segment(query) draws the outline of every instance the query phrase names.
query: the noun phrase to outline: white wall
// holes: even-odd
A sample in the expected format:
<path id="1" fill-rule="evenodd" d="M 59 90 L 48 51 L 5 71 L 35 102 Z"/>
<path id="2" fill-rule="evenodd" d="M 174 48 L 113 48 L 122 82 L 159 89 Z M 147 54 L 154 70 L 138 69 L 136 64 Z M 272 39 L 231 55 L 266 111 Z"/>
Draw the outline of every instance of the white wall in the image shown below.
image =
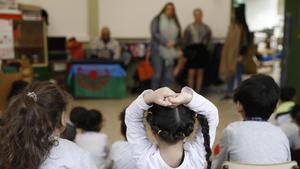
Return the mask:
<path id="1" fill-rule="evenodd" d="M 80 40 L 85 40 L 83 41 L 89 40 L 88 19 L 88 0 L 18 0 L 19 2 L 38 5 L 44 8 L 48 12 L 50 25 L 48 28 L 48 32 L 49 36 L 65 36 L 70 37 L 74 36 Z"/>
<path id="2" fill-rule="evenodd" d="M 255 31 L 273 27 L 280 24 L 280 17 L 278 14 L 278 0 L 247 0 L 246 3 L 246 8 L 247 22 L 251 31 Z"/>
<path id="3" fill-rule="evenodd" d="M 104 26 L 109 26 L 111 30 L 113 36 L 119 38 L 146 38 L 150 37 L 150 23 L 153 17 L 158 14 L 166 2 L 169 2 L 170 0 L 99 0 L 99 20 L 100 28 Z M 180 22 L 184 29 L 189 23 L 193 21 L 192 13 L 195 8 L 199 7 L 203 9 L 204 13 L 204 21 L 211 27 L 213 32 L 213 36 L 219 38 L 223 38 L 226 36 L 227 30 L 229 24 L 230 16 L 230 0 L 173 0 L 171 1 L 175 3 Z"/>

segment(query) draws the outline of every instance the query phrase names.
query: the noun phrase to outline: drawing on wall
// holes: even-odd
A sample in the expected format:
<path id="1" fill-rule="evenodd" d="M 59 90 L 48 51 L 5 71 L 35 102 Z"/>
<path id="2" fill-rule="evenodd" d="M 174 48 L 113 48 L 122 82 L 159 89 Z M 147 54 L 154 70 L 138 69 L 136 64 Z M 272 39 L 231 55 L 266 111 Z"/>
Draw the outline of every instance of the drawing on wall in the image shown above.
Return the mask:
<path id="1" fill-rule="evenodd" d="M 13 59 L 14 57 L 14 47 L 13 30 L 13 22 L 10 20 L 1 20 L 0 18 L 0 59 Z"/>

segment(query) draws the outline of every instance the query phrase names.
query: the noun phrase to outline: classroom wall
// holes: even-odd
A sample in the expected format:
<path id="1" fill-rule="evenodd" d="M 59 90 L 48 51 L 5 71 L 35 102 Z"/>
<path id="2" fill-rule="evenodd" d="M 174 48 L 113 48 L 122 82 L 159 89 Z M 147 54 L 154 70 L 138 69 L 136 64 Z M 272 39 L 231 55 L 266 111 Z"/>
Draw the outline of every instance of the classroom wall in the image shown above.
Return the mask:
<path id="1" fill-rule="evenodd" d="M 90 38 L 89 31 L 89 24 L 88 9 L 89 1 L 94 2 L 94 0 L 18 0 L 18 2 L 23 3 L 31 4 L 40 6 L 48 12 L 49 16 L 49 20 L 50 24 L 48 28 L 48 32 L 49 36 L 65 36 L 70 37 L 74 36 L 80 40 L 84 41 L 88 41 Z"/>
<path id="2" fill-rule="evenodd" d="M 116 0 L 33 0 L 18 0 L 19 2 L 24 3 L 38 5 L 42 7 L 48 11 L 50 20 L 50 25 L 48 28 L 49 36 L 65 36 L 70 37 L 74 36 L 80 40 L 87 42 L 99 34 L 99 28 L 105 25 L 111 26 L 113 36 L 119 38 L 150 38 L 149 28 L 152 18 L 160 11 L 162 7 L 168 0 Z M 231 0 L 188 0 L 184 1 L 180 0 L 173 0 L 177 7 L 179 18 L 183 28 L 193 20 L 192 13 L 194 8 L 199 7 L 203 9 L 204 13 L 204 21 L 212 27 L 214 37 L 219 38 L 224 38 L 226 34 L 229 22 Z"/>
<path id="3" fill-rule="evenodd" d="M 195 8 L 201 8 L 204 12 L 204 21 L 211 27 L 213 32 L 213 36 L 217 38 L 225 38 L 230 19 L 231 0 L 99 0 L 99 23 L 100 27 L 109 26 L 114 37 L 121 38 L 150 38 L 150 23 L 154 16 L 156 16 L 162 9 L 164 5 L 168 2 L 174 2 L 181 25 L 184 28 L 193 21 L 192 13 Z"/>
<path id="4" fill-rule="evenodd" d="M 275 26 L 280 24 L 279 8 L 279 4 L 278 0 L 247 0 L 245 1 L 246 7 L 247 22 L 251 31 L 257 31 L 265 29 L 270 29 L 274 27 Z"/>

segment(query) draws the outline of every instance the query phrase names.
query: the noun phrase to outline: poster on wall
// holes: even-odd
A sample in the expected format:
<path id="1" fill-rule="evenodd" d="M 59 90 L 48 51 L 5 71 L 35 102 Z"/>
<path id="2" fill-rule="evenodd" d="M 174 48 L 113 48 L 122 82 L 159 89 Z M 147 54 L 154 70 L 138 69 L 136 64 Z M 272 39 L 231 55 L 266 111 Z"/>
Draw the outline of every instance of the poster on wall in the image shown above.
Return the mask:
<path id="1" fill-rule="evenodd" d="M 13 27 L 13 22 L 10 20 L 4 20 L 0 19 L 0 59 L 13 59 L 14 57 L 14 50 Z"/>

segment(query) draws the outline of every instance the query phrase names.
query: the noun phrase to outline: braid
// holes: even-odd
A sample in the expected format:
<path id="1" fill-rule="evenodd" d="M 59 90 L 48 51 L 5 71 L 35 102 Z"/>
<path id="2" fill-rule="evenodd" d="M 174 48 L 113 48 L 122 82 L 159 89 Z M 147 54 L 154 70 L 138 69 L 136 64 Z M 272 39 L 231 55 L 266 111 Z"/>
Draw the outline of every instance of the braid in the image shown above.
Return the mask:
<path id="1" fill-rule="evenodd" d="M 201 132 L 203 136 L 204 140 L 204 146 L 206 153 L 207 168 L 205 169 L 210 169 L 211 165 L 210 157 L 212 153 L 211 146 L 210 148 L 210 143 L 209 126 L 207 118 L 203 115 L 197 114 L 193 111 L 181 105 L 175 108 L 163 107 L 158 105 L 154 105 L 149 111 L 146 117 L 146 119 L 149 124 L 151 128 L 153 133 L 157 135 L 163 140 L 170 144 L 175 143 L 182 140 L 187 137 L 193 132 L 196 119 L 197 119 L 201 127 Z"/>
<path id="2" fill-rule="evenodd" d="M 211 168 L 211 164 L 210 157 L 212 153 L 211 147 L 210 146 L 210 142 L 209 127 L 207 118 L 203 115 L 199 114 L 198 113 L 197 118 L 201 126 L 201 131 L 203 135 L 204 139 L 204 145 L 206 152 L 207 169 L 210 169 Z"/>

